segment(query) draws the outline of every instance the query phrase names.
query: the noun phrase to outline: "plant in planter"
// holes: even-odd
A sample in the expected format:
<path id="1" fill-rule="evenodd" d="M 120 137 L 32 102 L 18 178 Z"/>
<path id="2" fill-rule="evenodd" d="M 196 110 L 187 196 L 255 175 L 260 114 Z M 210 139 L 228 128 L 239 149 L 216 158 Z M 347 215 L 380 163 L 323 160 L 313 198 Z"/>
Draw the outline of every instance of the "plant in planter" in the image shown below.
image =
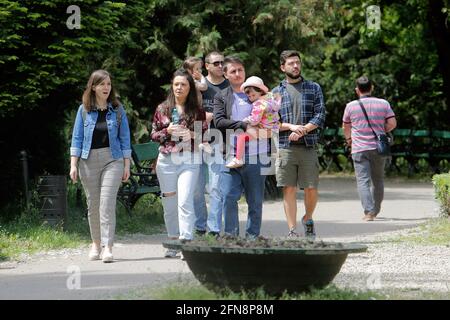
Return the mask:
<path id="1" fill-rule="evenodd" d="M 269 294 L 279 296 L 285 292 L 290 293 L 296 293 L 308 291 L 312 288 L 322 288 L 331 282 L 340 270 L 349 253 L 363 252 L 367 250 L 366 246 L 359 244 L 349 244 L 318 241 L 311 241 L 303 238 L 293 239 L 269 239 L 260 237 L 254 240 L 224 237 L 216 239 L 206 237 L 184 243 L 177 240 L 163 242 L 163 247 L 181 250 L 189 267 L 197 279 L 208 288 L 220 292 L 227 288 L 235 292 L 243 290 L 254 290 L 261 287 Z"/>

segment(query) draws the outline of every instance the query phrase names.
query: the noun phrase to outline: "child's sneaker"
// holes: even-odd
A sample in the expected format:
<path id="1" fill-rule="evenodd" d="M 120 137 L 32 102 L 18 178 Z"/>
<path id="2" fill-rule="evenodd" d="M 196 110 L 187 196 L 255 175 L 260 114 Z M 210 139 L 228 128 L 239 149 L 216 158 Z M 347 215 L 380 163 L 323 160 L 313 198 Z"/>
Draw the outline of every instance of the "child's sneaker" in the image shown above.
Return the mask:
<path id="1" fill-rule="evenodd" d="M 180 251 L 173 249 L 168 249 L 164 255 L 165 258 L 176 258 L 180 252 Z"/>
<path id="2" fill-rule="evenodd" d="M 236 158 L 233 158 L 227 165 L 226 163 L 226 167 L 229 168 L 238 168 L 243 166 L 244 164 L 243 160 L 240 160 Z"/>
<path id="3" fill-rule="evenodd" d="M 305 221 L 305 215 L 302 219 L 302 224 L 304 228 L 305 233 L 305 237 L 310 239 L 313 240 L 315 239 L 316 235 L 315 231 L 314 222 L 312 219 L 307 219 L 309 220 Z"/>
<path id="4" fill-rule="evenodd" d="M 199 145 L 199 149 L 206 153 L 211 154 L 213 153 L 213 149 L 210 145 L 209 143 L 202 143 L 200 144 Z"/>

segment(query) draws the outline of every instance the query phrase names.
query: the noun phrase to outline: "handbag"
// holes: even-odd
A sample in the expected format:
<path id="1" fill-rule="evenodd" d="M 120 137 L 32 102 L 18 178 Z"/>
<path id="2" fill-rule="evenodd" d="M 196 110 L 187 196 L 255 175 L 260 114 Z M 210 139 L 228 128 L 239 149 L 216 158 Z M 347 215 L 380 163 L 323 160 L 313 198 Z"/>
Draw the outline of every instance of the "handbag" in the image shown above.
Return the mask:
<path id="1" fill-rule="evenodd" d="M 369 126 L 373 133 L 376 138 L 377 146 L 377 151 L 379 155 L 384 156 L 389 156 L 391 152 L 390 148 L 392 141 L 391 137 L 386 134 L 387 133 L 378 134 L 374 131 L 372 127 L 366 111 L 362 103 L 358 98 L 358 101 L 364 114 Z"/>

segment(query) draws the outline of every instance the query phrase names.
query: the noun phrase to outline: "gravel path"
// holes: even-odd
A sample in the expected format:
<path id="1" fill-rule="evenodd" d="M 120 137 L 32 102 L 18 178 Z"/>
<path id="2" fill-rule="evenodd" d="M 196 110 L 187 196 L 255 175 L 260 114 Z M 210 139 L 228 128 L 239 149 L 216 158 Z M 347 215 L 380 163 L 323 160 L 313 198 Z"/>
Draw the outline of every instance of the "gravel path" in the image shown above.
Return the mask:
<path id="1" fill-rule="evenodd" d="M 388 239 L 393 239 L 410 234 L 411 231 L 420 232 L 416 229 L 396 231 L 374 236 L 358 237 L 356 241 L 368 245 L 368 252 L 349 255 L 340 272 L 333 281 L 337 286 L 361 290 L 372 290 L 384 294 L 393 299 L 450 299 L 450 244 L 446 246 L 428 245 L 423 245 L 406 242 L 392 242 Z M 355 238 L 346 240 L 354 242 Z"/>

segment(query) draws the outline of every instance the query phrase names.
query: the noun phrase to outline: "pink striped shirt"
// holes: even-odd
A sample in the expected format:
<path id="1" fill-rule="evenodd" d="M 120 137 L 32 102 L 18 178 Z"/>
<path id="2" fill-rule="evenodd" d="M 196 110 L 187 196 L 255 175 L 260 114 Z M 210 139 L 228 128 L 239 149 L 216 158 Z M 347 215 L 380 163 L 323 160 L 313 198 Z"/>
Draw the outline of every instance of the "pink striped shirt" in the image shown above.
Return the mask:
<path id="1" fill-rule="evenodd" d="M 352 152 L 353 153 L 376 149 L 376 139 L 368 124 L 360 105 L 356 99 L 347 104 L 343 116 L 343 122 L 347 124 L 351 124 Z M 377 134 L 384 133 L 386 120 L 395 116 L 395 115 L 390 105 L 386 100 L 373 97 L 364 97 L 360 99 L 365 108 L 373 129 Z"/>

